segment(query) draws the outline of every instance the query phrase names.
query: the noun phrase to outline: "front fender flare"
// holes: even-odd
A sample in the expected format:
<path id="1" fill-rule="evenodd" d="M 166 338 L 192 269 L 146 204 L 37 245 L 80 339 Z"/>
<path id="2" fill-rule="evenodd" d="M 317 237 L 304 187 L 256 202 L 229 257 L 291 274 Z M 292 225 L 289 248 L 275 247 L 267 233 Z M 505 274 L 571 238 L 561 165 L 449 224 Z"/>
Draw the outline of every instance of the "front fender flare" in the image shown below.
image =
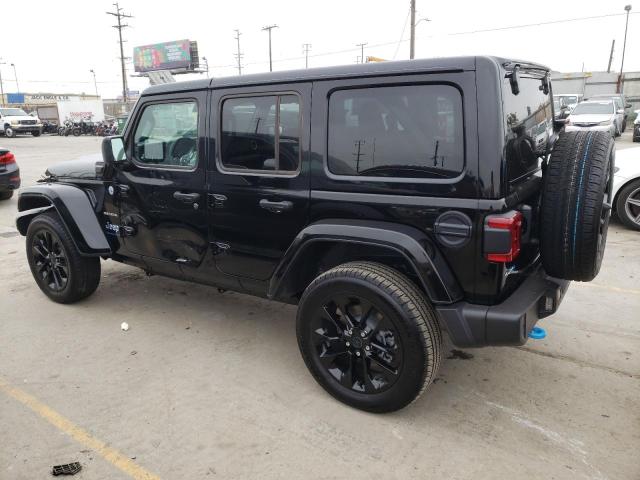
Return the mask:
<path id="1" fill-rule="evenodd" d="M 293 275 L 296 263 L 310 246 L 318 242 L 343 242 L 382 247 L 401 255 L 409 262 L 431 302 L 435 304 L 449 304 L 463 299 L 463 292 L 441 253 L 425 233 L 416 228 L 404 225 L 378 221 L 344 220 L 323 220 L 308 226 L 298 234 L 275 270 L 270 282 L 268 292 L 268 298 L 279 298 L 288 275 Z"/>
<path id="2" fill-rule="evenodd" d="M 57 183 L 49 183 L 25 188 L 21 190 L 18 200 L 18 214 L 16 218 L 16 225 L 19 232 L 24 236 L 32 219 L 37 215 L 53 208 L 57 212 L 81 254 L 89 256 L 99 256 L 111 254 L 111 249 L 106 237 L 99 223 L 92 205 L 86 193 L 81 189 L 73 185 Z"/>

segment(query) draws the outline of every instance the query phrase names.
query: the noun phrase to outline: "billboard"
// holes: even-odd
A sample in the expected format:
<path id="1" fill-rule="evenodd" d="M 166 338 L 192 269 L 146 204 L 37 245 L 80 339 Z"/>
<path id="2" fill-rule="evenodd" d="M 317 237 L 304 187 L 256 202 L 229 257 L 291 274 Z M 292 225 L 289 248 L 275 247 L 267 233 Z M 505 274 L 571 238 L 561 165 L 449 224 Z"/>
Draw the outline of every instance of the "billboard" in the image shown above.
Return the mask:
<path id="1" fill-rule="evenodd" d="M 134 70 L 141 73 L 160 70 L 187 69 L 193 69 L 197 62 L 192 60 L 192 42 L 188 40 L 173 41 L 142 46 L 134 48 Z"/>

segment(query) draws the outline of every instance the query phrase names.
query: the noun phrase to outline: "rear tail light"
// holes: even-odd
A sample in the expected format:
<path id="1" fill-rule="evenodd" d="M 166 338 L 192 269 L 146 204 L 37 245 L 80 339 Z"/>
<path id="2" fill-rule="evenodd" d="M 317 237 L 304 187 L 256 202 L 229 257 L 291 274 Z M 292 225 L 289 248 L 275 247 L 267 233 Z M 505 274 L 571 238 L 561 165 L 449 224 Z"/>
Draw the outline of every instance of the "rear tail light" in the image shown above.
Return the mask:
<path id="1" fill-rule="evenodd" d="M 523 217 L 522 213 L 518 211 L 511 211 L 504 214 L 494 215 L 490 215 L 485 218 L 484 233 L 484 251 L 486 259 L 491 262 L 502 263 L 506 263 L 513 262 L 519 255 L 521 248 Z"/>
<path id="2" fill-rule="evenodd" d="M 0 165 L 6 165 L 16 163 L 15 160 L 15 155 L 10 152 L 6 152 L 8 153 L 0 154 Z"/>

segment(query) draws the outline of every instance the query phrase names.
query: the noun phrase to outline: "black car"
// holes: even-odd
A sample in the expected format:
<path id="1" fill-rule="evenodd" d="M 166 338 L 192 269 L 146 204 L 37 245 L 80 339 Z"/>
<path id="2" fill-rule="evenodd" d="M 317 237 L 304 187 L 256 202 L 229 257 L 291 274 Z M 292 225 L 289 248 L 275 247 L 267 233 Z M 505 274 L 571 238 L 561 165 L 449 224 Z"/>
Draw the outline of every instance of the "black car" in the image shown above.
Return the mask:
<path id="1" fill-rule="evenodd" d="M 17 226 L 26 239 L 28 260 L 38 287 L 55 302 L 72 303 L 93 294 L 100 280 L 100 258 L 136 265 L 147 272 L 251 294 L 298 305 L 297 336 L 302 356 L 313 376 L 331 395 L 355 407 L 374 412 L 394 411 L 411 403 L 434 379 L 442 359 L 443 330 L 457 346 L 523 345 L 538 320 L 555 313 L 571 280 L 591 281 L 599 271 L 610 217 L 614 144 L 609 134 L 598 132 L 562 133 L 563 121 L 554 122 L 550 70 L 542 65 L 493 57 L 460 57 L 360 65 L 263 74 L 153 86 L 144 92 L 130 116 L 122 136 L 104 139 L 101 161 L 69 162 L 49 168 L 42 184 L 21 190 Z"/>
<path id="2" fill-rule="evenodd" d="M 20 173 L 14 154 L 8 150 L 0 147 L 0 200 L 5 200 L 9 199 L 13 196 L 13 192 L 20 187 Z"/>

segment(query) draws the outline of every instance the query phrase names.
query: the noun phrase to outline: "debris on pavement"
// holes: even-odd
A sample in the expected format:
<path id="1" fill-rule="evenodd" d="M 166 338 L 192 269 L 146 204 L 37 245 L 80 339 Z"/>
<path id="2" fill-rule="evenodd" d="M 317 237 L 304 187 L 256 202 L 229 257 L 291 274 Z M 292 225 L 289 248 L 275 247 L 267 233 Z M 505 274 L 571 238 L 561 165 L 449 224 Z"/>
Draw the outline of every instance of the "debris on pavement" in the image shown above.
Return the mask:
<path id="1" fill-rule="evenodd" d="M 122 322 L 121 326 L 121 330 L 126 331 L 130 330 L 129 329 L 129 324 L 126 322 Z"/>
<path id="2" fill-rule="evenodd" d="M 79 462 L 73 462 L 73 463 L 54 466 L 52 468 L 52 473 L 54 476 L 65 475 L 74 475 L 79 472 L 83 468 Z"/>
<path id="3" fill-rule="evenodd" d="M 471 359 L 475 356 L 472 354 L 461 350 L 455 349 L 453 349 L 449 352 L 452 354 L 448 356 L 447 359 L 457 359 L 466 360 Z"/>

